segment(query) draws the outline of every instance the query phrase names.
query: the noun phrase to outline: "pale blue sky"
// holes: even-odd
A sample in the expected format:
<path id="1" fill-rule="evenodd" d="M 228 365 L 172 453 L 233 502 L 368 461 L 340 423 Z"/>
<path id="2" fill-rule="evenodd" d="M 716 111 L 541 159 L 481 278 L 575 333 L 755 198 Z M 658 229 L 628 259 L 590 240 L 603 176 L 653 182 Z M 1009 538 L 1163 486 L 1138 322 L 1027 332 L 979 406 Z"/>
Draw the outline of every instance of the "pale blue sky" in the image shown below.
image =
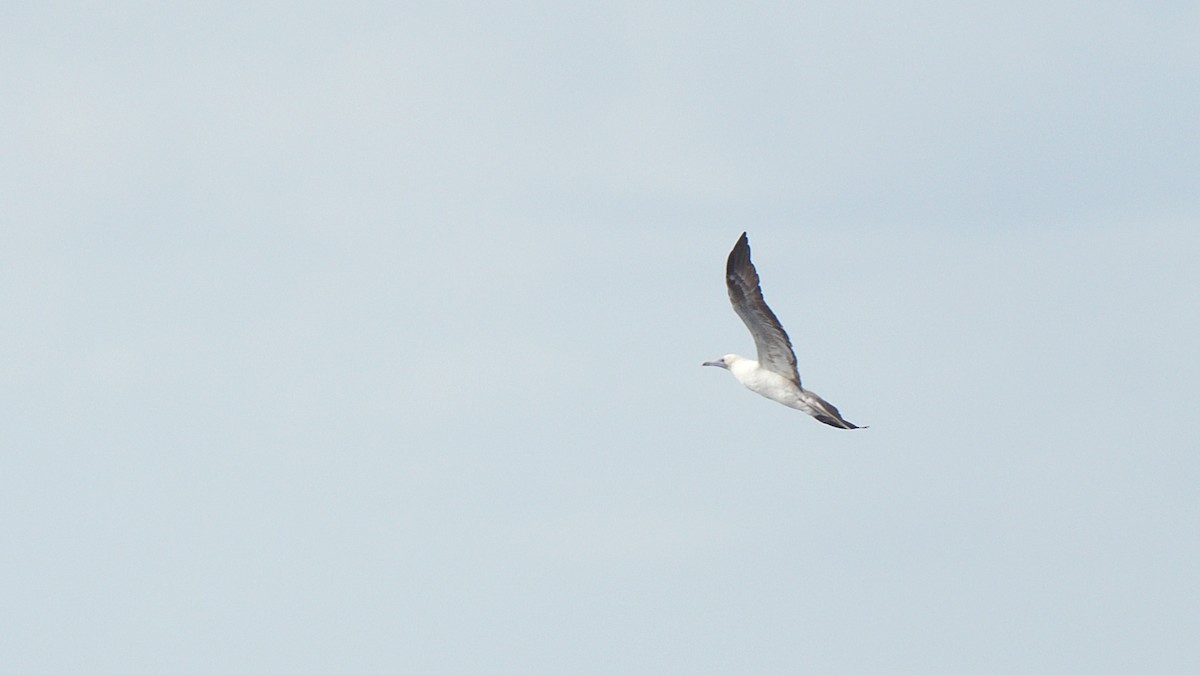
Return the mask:
<path id="1" fill-rule="evenodd" d="M 0 9 L 0 289 L 3 428 L 0 476 L 0 670 L 7 672 L 1031 673 L 1200 671 L 1200 434 L 1196 430 L 1200 360 L 1200 9 L 1184 2 L 909 3 L 387 3 L 21 4 Z M 723 260 L 741 231 L 748 230 L 768 300 L 792 335 L 804 381 L 869 430 L 845 433 L 755 396 L 701 361 L 753 347 L 724 295 Z"/>

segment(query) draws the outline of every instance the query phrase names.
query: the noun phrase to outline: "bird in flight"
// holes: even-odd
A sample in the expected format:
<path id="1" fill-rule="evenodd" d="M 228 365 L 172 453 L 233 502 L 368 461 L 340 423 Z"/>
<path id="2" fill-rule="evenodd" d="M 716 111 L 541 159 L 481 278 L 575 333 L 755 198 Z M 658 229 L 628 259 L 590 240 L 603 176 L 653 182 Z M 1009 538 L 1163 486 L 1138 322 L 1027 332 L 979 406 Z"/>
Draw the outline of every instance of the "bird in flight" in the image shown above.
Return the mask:
<path id="1" fill-rule="evenodd" d="M 815 393 L 802 387 L 789 337 L 772 311 L 764 301 L 757 272 L 751 260 L 747 234 L 743 233 L 728 256 L 726 270 L 726 283 L 733 308 L 752 334 L 757 350 L 758 361 L 735 354 L 728 354 L 719 359 L 701 364 L 727 369 L 740 382 L 752 391 L 789 407 L 800 410 L 828 425 L 844 429 L 855 429 L 860 427 L 844 419 L 837 408 Z"/>

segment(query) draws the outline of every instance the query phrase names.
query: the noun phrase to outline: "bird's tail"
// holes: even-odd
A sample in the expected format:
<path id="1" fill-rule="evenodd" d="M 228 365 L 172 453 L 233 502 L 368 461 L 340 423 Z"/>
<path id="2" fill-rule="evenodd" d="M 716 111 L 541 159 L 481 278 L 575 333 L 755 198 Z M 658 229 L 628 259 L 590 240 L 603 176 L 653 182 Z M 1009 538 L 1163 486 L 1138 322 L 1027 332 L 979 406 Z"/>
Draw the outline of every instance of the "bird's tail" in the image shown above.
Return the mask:
<path id="1" fill-rule="evenodd" d="M 813 407 L 813 416 L 819 421 L 831 426 L 844 429 L 849 429 L 868 428 L 865 426 L 860 427 L 844 419 L 836 407 L 813 392 L 805 390 L 805 392 L 810 398 L 808 402 Z"/>

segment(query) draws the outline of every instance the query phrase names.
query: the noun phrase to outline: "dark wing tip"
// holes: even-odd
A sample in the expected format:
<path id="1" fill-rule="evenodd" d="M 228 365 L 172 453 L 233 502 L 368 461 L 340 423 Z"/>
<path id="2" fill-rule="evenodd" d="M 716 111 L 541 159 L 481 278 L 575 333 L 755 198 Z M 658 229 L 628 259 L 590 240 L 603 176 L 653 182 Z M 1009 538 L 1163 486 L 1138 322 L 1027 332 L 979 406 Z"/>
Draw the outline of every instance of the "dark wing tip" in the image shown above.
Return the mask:
<path id="1" fill-rule="evenodd" d="M 750 250 L 747 233 L 744 231 L 731 251 L 727 260 L 727 275 L 732 275 L 737 270 L 750 262 Z"/>

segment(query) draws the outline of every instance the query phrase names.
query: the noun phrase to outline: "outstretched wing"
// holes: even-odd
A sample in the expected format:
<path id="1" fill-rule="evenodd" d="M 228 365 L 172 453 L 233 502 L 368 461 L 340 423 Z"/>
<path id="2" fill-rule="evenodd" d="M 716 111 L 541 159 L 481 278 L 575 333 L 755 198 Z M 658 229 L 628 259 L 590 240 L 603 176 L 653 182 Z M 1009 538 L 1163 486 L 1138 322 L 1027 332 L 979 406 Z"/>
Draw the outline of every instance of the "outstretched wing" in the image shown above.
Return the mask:
<path id="1" fill-rule="evenodd" d="M 726 273 L 727 288 L 733 308 L 752 334 L 756 347 L 760 366 L 790 379 L 800 386 L 794 353 L 788 335 L 774 314 L 764 301 L 757 272 L 751 260 L 747 234 L 743 233 L 728 257 Z"/>

